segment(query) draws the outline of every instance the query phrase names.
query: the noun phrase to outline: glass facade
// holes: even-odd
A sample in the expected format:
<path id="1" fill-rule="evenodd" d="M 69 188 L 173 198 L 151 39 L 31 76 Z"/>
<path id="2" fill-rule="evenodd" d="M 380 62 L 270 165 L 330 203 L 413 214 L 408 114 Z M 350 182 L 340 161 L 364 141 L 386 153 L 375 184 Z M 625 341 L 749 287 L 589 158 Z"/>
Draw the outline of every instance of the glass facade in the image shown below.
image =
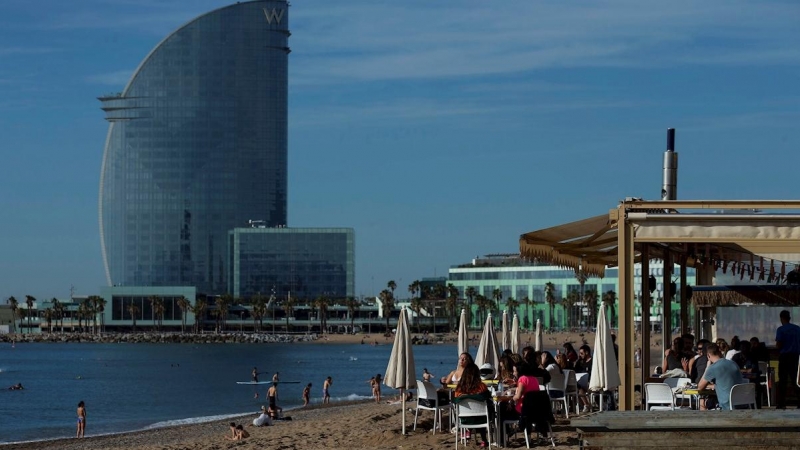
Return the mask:
<path id="1" fill-rule="evenodd" d="M 355 244 L 354 230 L 350 228 L 239 228 L 229 231 L 229 268 L 231 293 L 234 297 L 246 299 L 258 294 L 269 296 L 273 294 L 282 299 L 287 297 L 312 300 L 322 295 L 332 299 L 339 299 L 354 296 L 355 264 Z"/>
<path id="2" fill-rule="evenodd" d="M 575 270 L 553 266 L 531 265 L 494 266 L 487 264 L 472 266 L 450 267 L 448 282 L 458 288 L 460 298 L 466 299 L 465 290 L 473 286 L 475 293 L 491 299 L 495 289 L 499 289 L 503 295 L 497 308 L 498 312 L 506 308 L 507 301 L 512 298 L 521 304 L 515 312 L 519 314 L 523 328 L 530 328 L 537 318 L 541 318 L 544 326 L 548 328 L 565 328 L 567 324 L 567 311 L 561 301 L 572 292 L 580 292 L 581 287 L 575 276 Z M 584 281 L 584 292 L 596 291 L 599 299 L 609 291 L 619 292 L 618 268 L 607 268 L 604 278 L 589 277 Z M 657 278 L 657 285 L 652 297 L 655 301 L 651 315 L 656 317 L 660 313 L 657 306 L 660 302 L 663 291 L 663 263 L 651 262 L 649 272 Z M 641 295 L 642 285 L 641 265 L 637 264 L 634 269 L 634 290 L 637 296 Z M 546 303 L 545 286 L 547 282 L 553 282 L 556 305 L 552 308 Z M 579 306 L 572 318 L 574 323 L 584 319 L 588 311 Z M 695 271 L 691 267 L 687 272 L 687 284 L 695 285 Z M 673 279 L 679 280 L 681 267 L 675 266 L 673 270 Z M 480 326 L 479 317 L 473 314 L 473 327 Z M 641 316 L 641 309 L 637 301 L 634 310 L 636 316 Z M 679 303 L 673 300 L 672 312 L 679 311 Z M 528 305 L 522 305 L 522 300 L 526 297 L 532 302 Z"/>
<path id="3" fill-rule="evenodd" d="M 218 294 L 227 292 L 227 230 L 246 225 L 251 220 L 263 221 L 266 226 L 285 226 L 287 217 L 287 121 L 288 3 L 284 0 L 241 2 L 200 16 L 163 39 L 142 62 L 122 92 L 100 98 L 109 126 L 103 158 L 100 187 L 100 225 L 102 252 L 109 286 L 196 286 L 200 293 Z"/>

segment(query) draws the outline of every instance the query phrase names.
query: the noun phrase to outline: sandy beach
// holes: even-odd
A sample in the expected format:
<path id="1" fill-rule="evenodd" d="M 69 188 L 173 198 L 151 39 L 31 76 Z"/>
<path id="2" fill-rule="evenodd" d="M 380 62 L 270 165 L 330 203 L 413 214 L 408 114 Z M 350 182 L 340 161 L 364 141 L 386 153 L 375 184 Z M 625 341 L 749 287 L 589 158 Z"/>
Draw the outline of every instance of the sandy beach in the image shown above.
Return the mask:
<path id="1" fill-rule="evenodd" d="M 3 450 L 39 450 L 102 449 L 174 450 L 181 449 L 212 450 L 234 448 L 246 450 L 265 448 L 287 450 L 304 450 L 329 448 L 412 449 L 444 449 L 453 446 L 455 437 L 450 432 L 432 434 L 432 412 L 421 411 L 417 431 L 412 431 L 414 402 L 406 404 L 407 436 L 401 434 L 402 405 L 367 401 L 354 402 L 340 402 L 284 412 L 294 420 L 277 422 L 275 426 L 256 428 L 251 425 L 256 413 L 235 419 L 236 424 L 242 423 L 251 435 L 246 441 L 228 441 L 230 419 L 220 421 L 169 427 L 103 436 L 92 436 L 91 410 L 87 422 L 87 439 L 66 439 L 18 444 L 0 445 Z M 351 335 L 331 334 L 301 345 L 324 345 L 331 343 L 371 343 L 377 340 L 380 345 L 392 345 L 392 340 L 381 335 Z M 593 347 L 595 334 L 567 333 L 545 334 L 545 348 L 560 348 L 565 341 L 580 345 L 585 341 Z M 558 448 L 573 449 L 579 448 L 576 432 L 563 417 L 558 417 L 554 430 Z M 524 439 L 519 434 L 510 447 L 524 447 Z M 443 345 L 454 345 L 455 335 L 445 335 Z M 397 397 L 392 389 L 384 387 L 384 399 Z M 524 345 L 533 339 L 533 334 L 525 333 L 522 339 Z M 652 359 L 657 362 L 659 351 L 654 346 Z M 475 442 L 470 442 L 468 447 L 476 447 Z M 659 339 L 653 336 L 653 342 Z"/>

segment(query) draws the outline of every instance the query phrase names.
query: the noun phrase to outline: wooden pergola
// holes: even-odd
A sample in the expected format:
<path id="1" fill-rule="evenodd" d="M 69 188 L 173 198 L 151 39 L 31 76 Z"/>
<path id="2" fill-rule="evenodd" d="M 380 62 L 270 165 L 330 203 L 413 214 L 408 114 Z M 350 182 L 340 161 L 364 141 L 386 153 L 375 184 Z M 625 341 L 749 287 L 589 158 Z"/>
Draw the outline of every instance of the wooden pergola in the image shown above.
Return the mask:
<path id="1" fill-rule="evenodd" d="M 619 406 L 621 410 L 632 410 L 634 406 L 634 299 L 634 264 L 641 261 L 643 274 L 649 273 L 649 260 L 656 259 L 664 260 L 663 291 L 664 298 L 672 298 L 671 281 L 673 263 L 682 266 L 680 281 L 681 333 L 689 330 L 686 267 L 695 267 L 698 285 L 713 285 L 716 270 L 731 270 L 754 279 L 768 277 L 779 282 L 787 277 L 787 265 L 800 262 L 800 201 L 747 201 L 737 200 L 647 201 L 628 198 L 607 214 L 524 234 L 520 238 L 520 255 L 602 277 L 606 266 L 617 266 L 619 270 L 619 319 L 620 375 L 621 381 Z M 649 311 L 651 302 L 649 289 L 642 289 L 640 300 L 643 311 Z M 649 361 L 649 333 L 642 333 L 643 361 Z M 662 338 L 666 344 L 671 341 L 671 328 L 664 325 Z M 664 301 L 663 317 L 671 317 L 671 302 Z M 649 330 L 649 315 L 642 314 L 642 330 Z"/>

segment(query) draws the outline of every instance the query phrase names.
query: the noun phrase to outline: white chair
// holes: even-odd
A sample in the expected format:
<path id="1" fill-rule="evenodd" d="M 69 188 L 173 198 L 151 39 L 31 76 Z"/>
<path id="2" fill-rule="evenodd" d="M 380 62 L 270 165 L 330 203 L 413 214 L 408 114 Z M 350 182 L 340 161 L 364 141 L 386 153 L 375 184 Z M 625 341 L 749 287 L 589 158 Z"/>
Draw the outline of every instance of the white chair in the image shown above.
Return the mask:
<path id="1" fill-rule="evenodd" d="M 491 421 L 489 415 L 489 410 L 486 402 L 472 399 L 465 399 L 456 403 L 456 416 L 455 420 L 456 430 L 456 450 L 458 447 L 459 440 L 463 439 L 463 442 L 466 446 L 466 439 L 462 437 L 462 429 L 476 429 L 485 428 L 487 433 L 487 441 L 491 447 Z M 473 424 L 466 424 L 461 422 L 466 418 L 476 418 L 477 423 Z"/>
<path id="2" fill-rule="evenodd" d="M 646 383 L 645 386 L 646 406 L 645 410 L 675 410 L 675 401 L 674 394 L 670 386 L 664 383 Z"/>
<path id="3" fill-rule="evenodd" d="M 568 400 L 571 398 L 574 398 L 575 412 L 576 416 L 579 412 L 579 394 L 576 374 L 574 370 L 563 370 L 564 374 L 567 380 L 567 388 L 565 394 Z"/>
<path id="4" fill-rule="evenodd" d="M 688 400 L 689 406 L 691 409 L 692 405 L 693 396 L 677 392 L 688 384 L 691 385 L 691 379 L 684 377 L 663 378 L 663 382 L 669 386 L 673 391 L 676 401 L 680 399 L 682 407 L 684 400 Z"/>
<path id="5" fill-rule="evenodd" d="M 433 433 L 435 433 L 438 422 L 440 432 L 442 428 L 442 411 L 447 410 L 450 406 L 446 404 L 439 405 L 439 400 L 435 386 L 431 383 L 417 380 L 418 393 L 417 400 L 417 405 L 414 420 L 414 431 L 416 428 L 417 420 L 420 409 L 434 411 Z"/>
<path id="6" fill-rule="evenodd" d="M 736 409 L 736 406 L 746 406 L 750 409 L 756 409 L 755 384 L 747 382 L 749 383 L 736 384 L 732 387 L 730 393 L 730 400 L 729 404 L 731 410 Z"/>
<path id="7" fill-rule="evenodd" d="M 568 413 L 569 407 L 567 393 L 567 379 L 564 373 L 559 374 L 552 374 L 549 386 L 549 392 L 552 404 L 560 408 L 560 406 L 563 402 L 564 411 L 566 418 L 570 418 Z"/>
<path id="8" fill-rule="evenodd" d="M 764 361 L 759 361 L 758 364 L 759 370 L 761 374 L 759 384 L 764 387 L 764 391 L 766 395 L 768 407 L 771 407 L 772 386 L 773 382 L 771 377 L 770 368 L 768 362 Z"/>

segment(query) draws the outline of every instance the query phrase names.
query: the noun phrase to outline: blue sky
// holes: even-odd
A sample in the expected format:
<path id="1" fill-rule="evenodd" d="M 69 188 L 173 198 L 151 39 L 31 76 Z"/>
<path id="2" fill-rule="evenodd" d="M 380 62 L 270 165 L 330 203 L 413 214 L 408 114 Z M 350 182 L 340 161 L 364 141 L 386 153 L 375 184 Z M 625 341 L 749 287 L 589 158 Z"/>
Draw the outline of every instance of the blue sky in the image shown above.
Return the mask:
<path id="1" fill-rule="evenodd" d="M 290 9 L 289 226 L 346 226 L 356 228 L 357 295 L 376 293 L 394 278 L 402 293 L 415 278 L 446 275 L 448 267 L 487 253 L 517 252 L 519 234 L 606 212 L 627 195 L 657 200 L 661 185 L 661 162 L 668 126 L 677 128 L 676 149 L 680 155 L 678 196 L 682 199 L 796 199 L 800 111 L 800 3 L 794 1 L 647 2 L 634 1 L 522 2 L 327 0 L 294 0 Z M 0 5 L 0 197 L 0 296 L 67 297 L 73 285 L 77 294 L 92 295 L 105 283 L 100 252 L 97 210 L 100 165 L 107 125 L 95 97 L 121 90 L 138 64 L 165 35 L 198 15 L 232 2 L 215 0 L 1 0 Z"/>

